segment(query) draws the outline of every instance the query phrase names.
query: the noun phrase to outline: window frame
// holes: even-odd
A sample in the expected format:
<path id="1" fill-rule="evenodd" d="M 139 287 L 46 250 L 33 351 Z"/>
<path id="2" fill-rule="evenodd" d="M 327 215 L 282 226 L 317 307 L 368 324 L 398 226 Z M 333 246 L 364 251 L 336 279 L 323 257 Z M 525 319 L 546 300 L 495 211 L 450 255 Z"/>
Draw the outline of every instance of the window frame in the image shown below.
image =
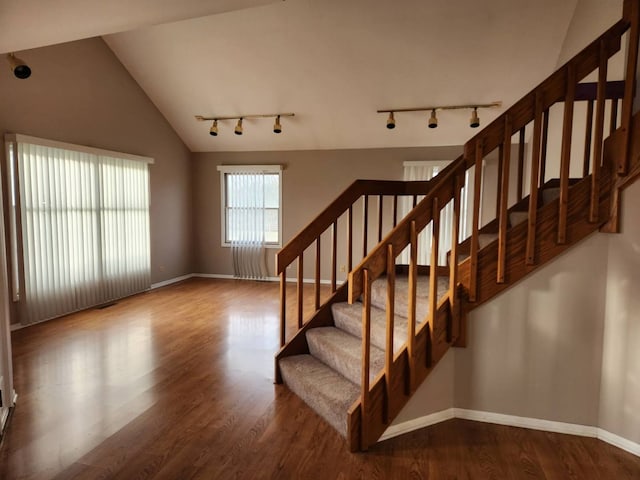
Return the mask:
<path id="1" fill-rule="evenodd" d="M 282 248 L 282 173 L 283 169 L 282 165 L 220 165 L 216 167 L 220 174 L 220 217 L 221 247 L 231 247 L 232 243 L 227 241 L 227 212 L 226 175 L 230 174 L 251 173 L 278 174 L 278 242 L 272 243 L 265 243 L 265 248 Z"/>

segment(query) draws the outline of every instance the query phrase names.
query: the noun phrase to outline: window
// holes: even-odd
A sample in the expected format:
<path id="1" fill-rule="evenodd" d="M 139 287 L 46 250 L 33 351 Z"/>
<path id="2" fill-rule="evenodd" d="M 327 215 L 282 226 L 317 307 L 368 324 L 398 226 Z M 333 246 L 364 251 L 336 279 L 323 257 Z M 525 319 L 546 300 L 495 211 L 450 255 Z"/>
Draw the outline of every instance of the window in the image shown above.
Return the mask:
<path id="1" fill-rule="evenodd" d="M 219 166 L 218 169 L 221 173 L 222 237 L 222 246 L 231 246 L 235 244 L 252 243 L 259 243 L 268 246 L 279 247 L 281 243 L 281 165 L 265 165 L 263 166 Z"/>
<path id="2" fill-rule="evenodd" d="M 20 295 L 20 321 L 26 324 L 48 319 L 146 290 L 150 287 L 149 192 L 148 165 L 153 159 L 66 144 L 20 135 L 10 135 L 5 138 L 9 144 L 9 172 L 15 174 L 10 183 L 11 220 L 20 236 L 11 235 L 12 243 L 22 242 L 15 252 L 23 252 L 20 256 L 12 254 L 14 269 L 20 275 L 14 286 L 15 293 L 22 284 L 24 296 Z"/>
<path id="3" fill-rule="evenodd" d="M 430 180 L 443 170 L 451 162 L 447 161 L 407 161 L 403 163 L 404 169 L 404 180 L 409 181 Z M 438 264 L 442 266 L 447 265 L 447 254 L 450 249 L 451 241 L 451 233 L 453 218 L 453 201 L 441 210 L 439 244 L 443 246 L 439 250 Z M 459 226 L 459 241 L 466 239 L 470 234 L 471 219 L 469 201 L 473 199 L 472 190 L 470 195 L 467 187 L 463 187 L 461 193 L 461 209 L 460 213 L 461 219 Z M 418 264 L 427 266 L 430 262 L 432 237 L 430 224 L 418 235 Z M 405 216 L 413 207 L 412 199 L 405 199 L 403 209 Z M 409 264 L 409 248 L 402 251 L 401 262 Z M 466 170 L 465 185 L 470 185 L 469 180 L 470 171 Z M 423 196 L 419 196 L 418 201 L 422 200 Z"/>

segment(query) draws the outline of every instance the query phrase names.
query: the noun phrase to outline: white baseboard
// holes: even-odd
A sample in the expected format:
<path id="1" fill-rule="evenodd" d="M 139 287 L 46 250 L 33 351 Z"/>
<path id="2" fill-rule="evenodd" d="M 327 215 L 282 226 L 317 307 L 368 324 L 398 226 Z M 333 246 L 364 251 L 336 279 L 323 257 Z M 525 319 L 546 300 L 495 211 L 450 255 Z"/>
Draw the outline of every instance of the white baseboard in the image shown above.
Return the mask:
<path id="1" fill-rule="evenodd" d="M 378 441 L 383 441 L 407 433 L 455 418 L 537 430 L 595 438 L 640 457 L 640 444 L 627 439 L 597 427 L 539 419 L 457 408 L 450 408 L 388 427 Z"/>
<path id="2" fill-rule="evenodd" d="M 394 425 L 388 427 L 378 441 L 383 441 L 394 437 L 442 422 L 454 418 L 454 411 L 453 407 L 448 409 L 444 410 L 404 422 Z"/>
<path id="3" fill-rule="evenodd" d="M 598 430 L 598 438 L 603 441 L 628 452 L 637 456 L 640 457 L 640 443 L 636 443 L 617 435 L 600 428 Z"/>
<path id="4" fill-rule="evenodd" d="M 168 285 L 186 280 L 193 277 L 195 275 L 193 274 L 188 274 L 184 275 L 159 282 L 151 284 L 150 288 L 151 290 L 163 287 Z"/>
<path id="5" fill-rule="evenodd" d="M 0 435 L 1 437 L 4 432 L 4 431 L 6 424 L 8 418 L 11 412 L 11 410 L 15 405 L 17 399 L 17 395 L 15 391 L 13 391 L 12 400 L 11 404 L 3 411 L 0 417 Z"/>
<path id="6" fill-rule="evenodd" d="M 222 274 L 193 273 L 191 277 L 203 278 L 226 279 L 237 279 L 232 275 Z M 267 277 L 264 281 L 276 282 L 280 281 L 280 277 Z M 311 284 L 315 283 L 315 279 L 304 278 L 303 283 L 307 284 Z M 321 278 L 320 283 L 324 285 L 330 285 L 332 281 L 328 280 L 322 279 Z M 298 279 L 294 278 L 287 278 L 287 283 L 296 283 Z M 336 285 L 342 285 L 343 281 L 338 281 Z"/>
<path id="7" fill-rule="evenodd" d="M 496 413 L 454 408 L 454 414 L 455 418 L 471 420 L 482 422 L 544 431 L 597 438 L 597 427 L 566 423 L 541 419 L 508 415 Z"/>
<path id="8" fill-rule="evenodd" d="M 218 274 L 197 273 L 193 273 L 191 277 L 198 278 L 205 278 L 224 279 L 234 279 L 234 275 Z"/>

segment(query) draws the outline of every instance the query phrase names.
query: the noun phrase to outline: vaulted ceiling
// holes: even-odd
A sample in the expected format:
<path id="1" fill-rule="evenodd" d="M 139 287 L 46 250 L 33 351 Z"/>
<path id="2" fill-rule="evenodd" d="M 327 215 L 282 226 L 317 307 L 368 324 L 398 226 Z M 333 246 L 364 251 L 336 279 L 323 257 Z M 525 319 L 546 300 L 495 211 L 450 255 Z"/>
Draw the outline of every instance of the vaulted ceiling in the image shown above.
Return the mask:
<path id="1" fill-rule="evenodd" d="M 397 129 L 385 129 L 385 115 L 375 113 L 377 109 L 503 101 L 504 108 L 480 111 L 484 125 L 556 69 L 565 37 L 579 0 L 458 0 L 285 0 L 181 0 L 112 0 L 108 1 L 62 0 L 46 8 L 38 0 L 11 0 L 0 18 L 0 50 L 5 52 L 103 34 L 109 46 L 192 151 L 244 151 L 450 145 L 463 144 L 475 132 L 468 128 L 469 111 L 439 111 L 439 128 L 427 129 L 427 113 L 396 114 Z M 196 122 L 194 115 L 227 116 L 295 111 L 295 117 L 282 119 L 283 134 L 272 134 L 273 119 L 245 120 L 243 136 L 233 135 L 234 121 L 219 122 L 219 137 L 209 136 L 210 122 Z M 23 24 L 22 35 L 12 32 Z"/>

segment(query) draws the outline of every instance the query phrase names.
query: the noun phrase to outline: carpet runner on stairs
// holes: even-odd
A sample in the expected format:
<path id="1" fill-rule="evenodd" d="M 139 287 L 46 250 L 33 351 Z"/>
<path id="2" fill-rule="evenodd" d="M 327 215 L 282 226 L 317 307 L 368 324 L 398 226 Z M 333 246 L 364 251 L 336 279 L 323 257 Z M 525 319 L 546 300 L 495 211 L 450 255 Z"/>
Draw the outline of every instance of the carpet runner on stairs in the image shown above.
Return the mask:
<path id="1" fill-rule="evenodd" d="M 359 301 L 351 306 L 347 302 L 333 304 L 331 308 L 334 326 L 309 329 L 305 334 L 310 353 L 282 358 L 278 363 L 284 383 L 339 432 L 346 437 L 347 431 L 348 410 L 360 395 L 362 361 L 362 305 Z M 386 342 L 386 322 L 387 278 L 382 276 L 372 284 L 371 299 L 371 326 L 370 383 L 378 376 L 384 367 L 384 350 Z M 409 287 L 407 275 L 396 275 L 394 310 L 395 314 L 394 331 L 394 354 L 400 350 L 407 340 Z M 419 324 L 426 320 L 429 307 L 429 276 L 420 274 L 417 279 L 416 298 L 416 319 Z M 498 237 L 497 233 L 480 232 L 479 241 L 480 250 L 495 243 Z M 525 211 L 510 211 L 509 222 L 512 227 L 527 220 L 529 214 Z M 557 199 L 559 195 L 559 188 L 545 188 L 542 192 L 542 202 L 546 204 Z M 448 292 L 449 278 L 442 276 L 437 279 L 438 301 Z M 459 261 L 463 261 L 469 254 L 459 254 Z"/>
<path id="2" fill-rule="evenodd" d="M 346 438 L 348 409 L 359 397 L 361 384 L 362 332 L 362 304 L 358 302 L 352 305 L 345 302 L 333 304 L 332 311 L 335 326 L 314 328 L 307 331 L 306 337 L 310 353 L 282 358 L 278 364 L 285 384 Z M 372 284 L 370 381 L 374 380 L 384 367 L 384 350 L 386 338 L 386 277 L 381 277 Z M 408 328 L 408 279 L 406 275 L 398 275 L 396 279 L 395 296 L 394 353 L 398 351 L 406 341 Z M 429 276 L 419 275 L 417 282 L 416 317 L 418 323 L 424 322 L 428 313 Z M 447 293 L 448 277 L 438 277 L 438 299 Z"/>

